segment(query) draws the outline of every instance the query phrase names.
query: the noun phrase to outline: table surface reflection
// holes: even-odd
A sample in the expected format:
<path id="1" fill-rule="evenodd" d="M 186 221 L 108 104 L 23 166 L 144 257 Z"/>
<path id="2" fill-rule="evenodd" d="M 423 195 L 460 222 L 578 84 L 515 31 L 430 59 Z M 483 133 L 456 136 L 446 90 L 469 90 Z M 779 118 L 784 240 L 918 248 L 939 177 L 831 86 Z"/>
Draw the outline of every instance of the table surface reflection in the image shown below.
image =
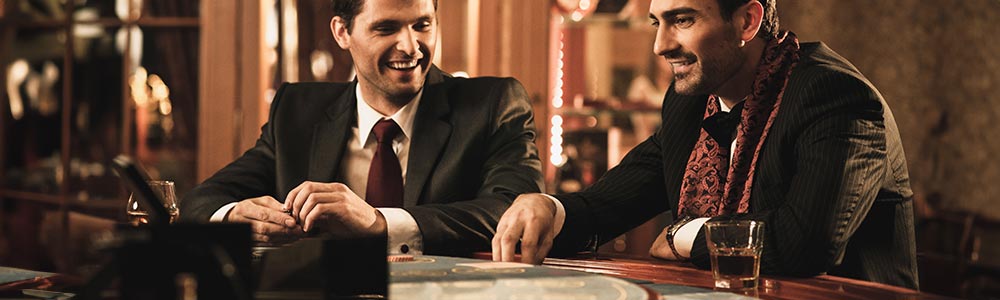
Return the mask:
<path id="1" fill-rule="evenodd" d="M 772 276 L 761 276 L 762 281 L 757 289 L 744 292 L 735 292 L 748 296 L 766 299 L 955 299 L 947 297 L 925 293 L 905 288 L 835 276 L 823 275 L 809 278 L 799 278 Z M 713 289 L 714 283 L 711 271 L 699 269 L 687 263 L 621 256 L 607 256 L 603 255 L 599 257 L 587 256 L 563 259 L 547 258 L 543 264 L 550 267 L 581 271 L 623 278 L 648 281 L 653 283 L 679 285 L 709 289 Z M 478 253 L 474 257 L 484 259 L 491 259 L 490 253 Z"/>

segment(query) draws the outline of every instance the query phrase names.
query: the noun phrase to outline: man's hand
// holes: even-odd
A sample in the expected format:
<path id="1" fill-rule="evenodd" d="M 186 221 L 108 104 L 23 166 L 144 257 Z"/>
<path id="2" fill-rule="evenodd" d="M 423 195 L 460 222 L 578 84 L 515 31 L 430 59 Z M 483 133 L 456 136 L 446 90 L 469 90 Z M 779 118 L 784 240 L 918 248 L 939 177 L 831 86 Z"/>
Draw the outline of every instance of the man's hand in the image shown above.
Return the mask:
<path id="1" fill-rule="evenodd" d="M 492 241 L 493 261 L 514 261 L 517 244 L 520 241 L 521 255 L 521 262 L 536 264 L 540 264 L 551 248 L 556 233 L 554 226 L 556 207 L 552 200 L 541 194 L 523 194 L 518 197 L 502 216 L 498 224 L 497 231 Z"/>
<path id="2" fill-rule="evenodd" d="M 338 237 L 372 236 L 387 233 L 387 226 L 384 216 L 357 195 L 348 187 L 341 183 L 322 183 L 306 181 L 290 191 L 283 206 L 292 212 L 292 216 L 302 224 L 304 231 L 310 231 L 318 227 Z"/>
<path id="3" fill-rule="evenodd" d="M 228 222 L 247 223 L 251 225 L 253 236 L 255 242 L 267 245 L 278 245 L 292 242 L 303 236 L 303 231 L 293 218 L 284 211 L 281 203 L 269 196 L 263 196 L 261 197 L 246 199 L 237 203 L 228 214 L 225 219 Z"/>
<path id="4" fill-rule="evenodd" d="M 649 254 L 653 257 L 669 260 L 679 260 L 673 253 L 666 239 L 666 233 L 670 228 L 670 226 L 665 227 L 655 239 L 654 242 L 649 251 Z"/>

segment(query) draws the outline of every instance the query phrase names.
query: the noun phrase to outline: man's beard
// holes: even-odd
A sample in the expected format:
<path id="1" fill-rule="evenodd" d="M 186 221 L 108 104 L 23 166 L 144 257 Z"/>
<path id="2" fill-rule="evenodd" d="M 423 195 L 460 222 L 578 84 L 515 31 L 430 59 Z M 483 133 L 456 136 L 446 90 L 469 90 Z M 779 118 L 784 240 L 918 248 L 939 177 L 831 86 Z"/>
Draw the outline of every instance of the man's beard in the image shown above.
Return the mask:
<path id="1" fill-rule="evenodd" d="M 686 74 L 675 75 L 675 91 L 682 95 L 702 95 L 714 93 L 738 71 L 745 60 L 745 55 L 736 44 L 727 42 L 723 44 L 713 52 L 698 58 L 696 67 Z M 686 56 L 691 54 L 681 54 Z"/>

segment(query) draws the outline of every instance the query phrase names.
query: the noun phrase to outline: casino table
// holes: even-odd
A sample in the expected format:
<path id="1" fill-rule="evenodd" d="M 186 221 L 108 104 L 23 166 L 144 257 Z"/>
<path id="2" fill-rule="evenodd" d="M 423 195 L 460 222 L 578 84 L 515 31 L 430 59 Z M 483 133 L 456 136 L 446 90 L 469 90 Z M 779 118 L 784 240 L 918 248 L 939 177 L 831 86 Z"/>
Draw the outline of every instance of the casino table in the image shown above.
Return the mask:
<path id="1" fill-rule="evenodd" d="M 629 300 L 656 299 L 927 299 L 952 299 L 903 288 L 833 276 L 821 276 L 809 278 L 797 278 L 762 276 L 760 288 L 748 291 L 714 290 L 711 272 L 683 263 L 625 257 L 589 256 L 561 259 L 548 258 L 541 266 L 514 264 L 497 264 L 489 261 L 490 253 L 480 253 L 471 258 L 432 256 L 414 256 L 411 261 L 389 263 L 389 298 L 402 300 L 415 299 L 499 299 L 548 299 Z M 37 276 L 29 280 L 0 285 L 0 295 L 13 296 L 12 289 L 59 289 L 59 274 L 46 273 L 55 277 Z M 297 291 L 258 291 L 254 296 L 258 299 L 321 299 L 321 291 L 305 289 Z"/>
<path id="2" fill-rule="evenodd" d="M 742 292 L 717 290 L 713 289 L 714 281 L 710 270 L 701 270 L 688 263 L 666 261 L 654 259 L 622 256 L 582 256 L 577 258 L 559 259 L 547 258 L 542 265 L 552 268 L 571 270 L 627 279 L 664 296 L 663 299 L 742 299 L 743 297 L 767 299 L 921 299 L 954 299 L 894 286 L 834 276 L 825 275 L 807 278 L 797 278 L 773 276 L 761 276 L 760 286 L 756 289 Z M 492 257 L 487 253 L 480 253 L 475 257 L 484 258 Z"/>
<path id="3" fill-rule="evenodd" d="M 551 299 L 638 300 L 650 299 L 650 293 L 638 285 L 626 280 L 609 276 L 542 266 L 535 266 L 527 264 L 497 263 L 473 259 L 435 256 L 419 256 L 408 262 L 391 262 L 390 267 L 390 282 L 389 291 L 390 299 L 484 299 Z"/>
<path id="4" fill-rule="evenodd" d="M 620 299 L 667 299 L 936 299 L 951 299 L 903 288 L 833 276 L 821 276 L 810 278 L 795 278 L 762 276 L 761 286 L 757 290 L 743 291 L 714 290 L 711 272 L 682 263 L 621 257 L 595 257 L 588 256 L 566 259 L 546 259 L 541 267 L 483 269 L 467 266 L 471 263 L 480 263 L 484 261 L 461 258 L 423 256 L 416 257 L 414 262 L 390 263 L 390 298 L 395 299 Z M 489 254 L 477 254 L 477 258 L 488 259 Z"/>
<path id="5" fill-rule="evenodd" d="M 547 258 L 541 266 L 515 264 L 497 266 L 489 261 L 490 253 L 479 253 L 470 258 L 431 256 L 417 256 L 407 262 L 390 262 L 389 267 L 389 299 L 415 299 L 498 299 L 566 299 L 615 300 L 670 299 L 927 299 L 952 299 L 898 287 L 832 276 L 821 276 L 810 278 L 795 278 L 762 276 L 761 286 L 757 290 L 742 291 L 714 290 L 711 272 L 682 263 L 624 257 L 590 256 L 562 259 Z M 297 294 L 257 292 L 258 299 L 318 299 L 317 293 L 301 293 Z"/>

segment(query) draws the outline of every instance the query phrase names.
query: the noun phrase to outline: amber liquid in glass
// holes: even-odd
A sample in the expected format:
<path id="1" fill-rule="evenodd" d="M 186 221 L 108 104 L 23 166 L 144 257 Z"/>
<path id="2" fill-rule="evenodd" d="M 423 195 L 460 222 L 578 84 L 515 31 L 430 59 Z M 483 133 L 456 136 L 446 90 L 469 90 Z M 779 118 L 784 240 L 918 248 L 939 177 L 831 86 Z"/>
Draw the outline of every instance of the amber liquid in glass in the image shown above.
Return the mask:
<path id="1" fill-rule="evenodd" d="M 716 287 L 725 288 L 743 289 L 756 287 L 758 278 L 760 261 L 759 256 L 753 249 L 743 248 L 720 248 L 717 253 L 711 253 L 712 267 L 716 280 Z"/>
<path id="2" fill-rule="evenodd" d="M 128 212 L 128 221 L 130 225 L 136 226 L 145 225 L 149 223 L 148 214 L 145 212 Z M 174 210 L 169 211 L 170 216 L 169 223 L 173 223 L 177 219 L 179 215 L 178 211 Z"/>

